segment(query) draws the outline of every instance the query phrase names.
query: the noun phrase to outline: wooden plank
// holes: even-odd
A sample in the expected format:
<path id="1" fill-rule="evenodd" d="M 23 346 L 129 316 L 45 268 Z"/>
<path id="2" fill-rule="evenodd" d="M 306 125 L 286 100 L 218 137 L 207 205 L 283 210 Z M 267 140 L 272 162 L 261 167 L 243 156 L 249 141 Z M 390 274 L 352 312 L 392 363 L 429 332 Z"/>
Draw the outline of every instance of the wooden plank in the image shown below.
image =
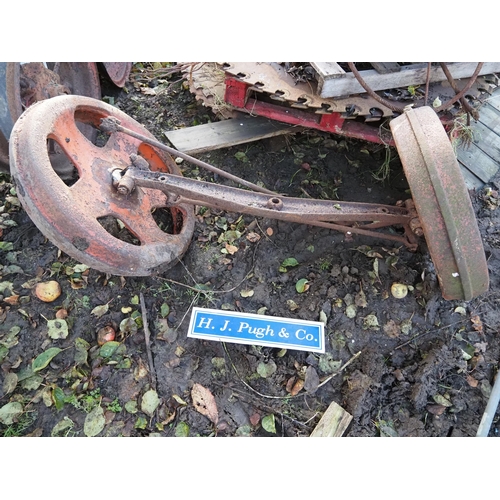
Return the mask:
<path id="1" fill-rule="evenodd" d="M 377 72 L 381 74 L 393 73 L 401 71 L 401 67 L 398 63 L 394 62 L 370 62 L 370 63 Z"/>
<path id="2" fill-rule="evenodd" d="M 284 134 L 300 132 L 303 128 L 260 117 L 242 115 L 242 117 L 165 132 L 165 135 L 177 150 L 189 154 L 199 153 L 232 146 Z"/>
<path id="3" fill-rule="evenodd" d="M 500 135 L 500 111 L 488 104 L 482 106 L 479 110 L 479 122 L 486 126 L 493 131 L 498 135 Z"/>
<path id="4" fill-rule="evenodd" d="M 479 190 L 486 184 L 477 177 L 466 167 L 459 161 L 459 164 L 461 168 L 462 175 L 464 179 L 467 189 L 472 190 Z"/>
<path id="5" fill-rule="evenodd" d="M 492 96 L 487 99 L 486 102 L 493 107 L 499 111 L 500 111 L 500 89 L 494 92 L 493 92 Z"/>
<path id="6" fill-rule="evenodd" d="M 495 162 L 500 163 L 500 137 L 498 133 L 490 128 L 480 121 L 472 125 L 474 138 L 473 142 L 480 149 L 492 158 Z M 497 125 L 500 133 L 500 118 Z M 500 112 L 497 112 L 500 116 Z"/>
<path id="7" fill-rule="evenodd" d="M 327 409 L 311 434 L 310 437 L 341 437 L 349 425 L 353 417 L 339 405 L 335 402 L 332 402 Z"/>
<path id="8" fill-rule="evenodd" d="M 419 63 L 406 66 L 402 66 L 400 71 L 396 73 L 380 74 L 374 70 L 369 70 L 361 71 L 360 73 L 364 80 L 374 91 L 401 87 L 405 87 L 412 85 L 424 84 L 427 76 L 427 63 Z M 365 93 L 365 91 L 357 81 L 352 73 L 346 73 L 344 78 L 333 78 L 324 81 L 324 84 L 320 90 L 318 84 L 318 94 L 323 98 L 340 97 L 355 94 Z M 477 63 L 471 63 L 461 62 L 459 63 L 449 63 L 448 68 L 454 79 L 470 77 L 473 73 L 477 66 Z M 500 62 L 485 62 L 479 74 L 481 75 L 500 72 Z M 440 66 L 432 66 L 430 73 L 430 81 L 434 82 L 447 80 Z"/>
<path id="9" fill-rule="evenodd" d="M 467 168 L 469 170 L 483 182 L 486 183 L 495 175 L 498 170 L 499 166 L 492 158 L 480 149 L 474 142 L 467 150 L 461 147 L 457 148 L 457 158 L 460 164 Z"/>
<path id="10" fill-rule="evenodd" d="M 335 62 L 310 62 L 311 66 L 315 69 L 320 77 L 324 80 L 335 78 L 342 78 L 346 76 L 345 72 L 339 64 Z"/>

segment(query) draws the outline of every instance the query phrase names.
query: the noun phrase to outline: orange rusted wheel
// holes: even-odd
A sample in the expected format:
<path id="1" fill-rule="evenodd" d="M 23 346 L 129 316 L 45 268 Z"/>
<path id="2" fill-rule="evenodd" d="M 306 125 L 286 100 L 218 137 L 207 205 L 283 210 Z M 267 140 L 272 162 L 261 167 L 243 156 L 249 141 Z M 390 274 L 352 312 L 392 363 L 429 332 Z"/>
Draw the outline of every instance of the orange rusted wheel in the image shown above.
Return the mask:
<path id="1" fill-rule="evenodd" d="M 454 299 L 469 300 L 487 291 L 489 284 L 488 270 L 480 233 L 467 189 L 452 147 L 445 131 L 438 117 L 431 107 L 422 107 L 415 109 L 409 109 L 402 115 L 391 121 L 391 129 L 420 220 L 431 257 L 433 261 L 444 298 L 450 300 Z"/>
<path id="2" fill-rule="evenodd" d="M 153 138 L 146 129 L 118 109 L 98 100 L 80 96 L 64 95 L 36 103 L 24 112 L 14 126 L 10 140 L 11 173 L 16 183 L 19 197 L 26 211 L 43 234 L 68 255 L 97 270 L 111 274 L 125 276 L 144 276 L 156 274 L 175 264 L 189 246 L 194 228 L 194 213 L 191 205 L 168 206 L 166 195 L 156 190 L 137 188 L 128 198 L 118 192 L 112 185 L 112 170 L 124 169 L 131 164 L 131 155 L 139 155 L 147 160 L 151 169 L 180 175 L 179 169 L 170 156 L 134 138 L 119 132 L 106 136 L 101 135 L 94 145 L 80 130 L 80 124 L 89 124 L 97 129 L 102 118 L 115 117 L 127 128 Z M 48 149 L 54 143 L 74 165 L 77 179 L 70 185 L 62 180 L 52 164 Z"/>

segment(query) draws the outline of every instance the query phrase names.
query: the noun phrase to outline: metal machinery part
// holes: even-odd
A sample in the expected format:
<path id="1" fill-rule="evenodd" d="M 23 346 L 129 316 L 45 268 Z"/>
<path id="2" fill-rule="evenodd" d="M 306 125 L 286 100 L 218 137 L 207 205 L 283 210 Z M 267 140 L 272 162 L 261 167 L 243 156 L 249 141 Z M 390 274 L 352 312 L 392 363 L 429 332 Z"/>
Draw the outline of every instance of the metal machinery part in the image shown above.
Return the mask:
<path id="1" fill-rule="evenodd" d="M 8 143 L 11 131 L 17 119 L 26 108 L 39 101 L 59 95 L 70 94 L 86 96 L 97 99 L 101 99 L 101 90 L 98 67 L 96 63 L 65 62 L 57 63 L 44 63 L 36 62 L 24 63 L 13 62 L 9 63 L 0 63 L 0 172 L 9 172 Z M 112 82 L 117 86 L 122 87 L 125 83 L 131 68 L 131 63 L 102 63 Z M 50 152 L 54 166 L 61 176 L 68 179 L 73 175 L 73 169 L 57 146 L 53 144 Z M 81 131 L 94 141 L 96 130 L 81 124 Z"/>
<path id="2" fill-rule="evenodd" d="M 411 191 L 427 243 L 445 299 L 461 298 L 468 300 L 487 291 L 489 282 L 487 265 L 481 238 L 467 189 L 451 144 L 445 131 L 435 112 L 429 106 L 416 109 L 407 109 L 405 113 L 391 121 L 390 125 Z"/>
<path id="3" fill-rule="evenodd" d="M 21 202 L 39 229 L 53 242 L 72 257 L 98 270 L 125 276 L 149 275 L 164 270 L 177 261 L 188 247 L 194 228 L 193 205 L 201 205 L 334 229 L 339 231 L 363 234 L 402 243 L 412 250 L 416 249 L 423 227 L 432 258 L 436 257 L 436 267 L 444 298 L 469 300 L 485 291 L 488 286 L 486 263 L 473 212 L 461 207 L 470 203 L 466 189 L 449 187 L 446 171 L 449 162 L 443 163 L 427 152 L 436 148 L 448 158 L 442 138 L 415 132 L 416 126 L 409 132 L 402 127 L 394 132 L 399 142 L 411 137 L 424 154 L 433 187 L 443 185 L 454 194 L 441 203 L 441 192 L 436 190 L 431 210 L 427 208 L 429 196 L 418 189 L 421 166 L 409 160 L 408 165 L 418 174 L 409 176 L 410 187 L 415 189 L 414 200 L 398 206 L 288 198 L 278 194 L 260 193 L 207 183 L 181 177 L 174 162 L 167 156 L 162 156 L 161 150 L 172 150 L 160 144 L 139 124 L 118 110 L 96 100 L 74 96 L 60 96 L 37 104 L 23 113 L 13 129 L 11 143 L 12 172 Z M 46 139 L 54 140 L 75 165 L 80 177 L 73 186 L 67 186 L 54 171 L 47 154 Z M 140 242 L 139 246 L 117 239 L 104 229 L 98 220 L 107 214 L 119 219 Z M 92 144 L 78 131 L 75 122 L 89 123 L 111 135 L 106 145 L 100 148 Z M 437 115 L 430 108 L 420 108 L 401 120 L 417 120 L 434 133 L 438 128 L 445 135 Z M 174 226 L 180 215 L 182 222 L 170 235 L 161 231 L 152 216 L 152 210 L 163 206 L 171 211 Z M 378 231 L 389 226 L 401 227 L 403 234 L 389 234 Z M 455 243 L 471 245 L 470 250 L 457 251 Z M 438 230 L 433 230 L 433 225 L 442 218 L 445 222 Z M 466 229 L 458 235 L 456 225 Z M 443 243 L 443 233 L 447 234 L 448 244 Z"/>
<path id="4" fill-rule="evenodd" d="M 316 90 L 317 83 L 312 79 L 308 78 L 297 79 L 296 75 L 285 67 L 288 63 L 246 63 L 196 63 L 186 64 L 183 70 L 192 91 L 201 102 L 225 118 L 230 117 L 232 112 L 237 110 L 296 125 L 378 143 L 394 145 L 391 135 L 384 122 L 394 117 L 393 106 L 399 107 L 402 112 L 403 106 L 413 103 L 416 107 L 423 105 L 422 85 L 414 96 L 410 95 L 406 89 L 393 89 L 377 92 L 383 97 L 382 102 L 364 92 L 330 98 L 321 97 Z M 477 106 L 496 86 L 496 78 L 486 75 L 475 78 L 465 97 Z M 444 102 L 452 99 L 456 92 L 449 82 L 434 82 L 430 85 L 427 100 L 430 105 L 437 96 Z M 457 104 L 440 113 L 442 120 L 447 121 L 460 111 L 461 107 Z M 469 79 L 464 78 L 454 82 L 458 91 L 465 88 Z"/>
<path id="5" fill-rule="evenodd" d="M 114 117 L 136 132 L 152 138 L 146 129 L 119 110 L 101 101 L 82 96 L 64 95 L 35 103 L 25 111 L 15 124 L 10 140 L 11 173 L 16 184 L 18 196 L 28 214 L 44 235 L 69 255 L 93 268 L 110 274 L 126 276 L 145 276 L 165 270 L 181 257 L 189 245 L 194 229 L 194 207 L 182 204 L 170 207 L 166 196 L 158 190 L 138 188 L 129 197 L 121 194 L 112 186 L 113 171 L 129 168 L 132 158 L 143 158 L 152 170 L 180 175 L 180 171 L 172 158 L 143 142 L 121 133 L 112 133 L 104 146 L 100 147 L 90 141 L 78 128 L 78 124 L 86 124 L 98 130 L 102 118 Z M 47 140 L 53 140 L 78 172 L 78 179 L 69 187 L 54 170 L 47 147 Z M 117 226 L 128 233 L 128 240 L 116 236 Z M 164 230 L 154 214 L 164 214 Z"/>

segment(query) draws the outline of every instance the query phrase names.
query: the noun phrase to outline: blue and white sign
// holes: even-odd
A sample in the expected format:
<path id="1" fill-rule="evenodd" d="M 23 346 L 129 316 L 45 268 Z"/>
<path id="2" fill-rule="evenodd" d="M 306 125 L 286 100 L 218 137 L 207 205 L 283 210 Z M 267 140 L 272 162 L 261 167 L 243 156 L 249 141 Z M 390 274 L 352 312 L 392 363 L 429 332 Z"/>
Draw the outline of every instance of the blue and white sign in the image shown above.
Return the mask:
<path id="1" fill-rule="evenodd" d="M 323 353 L 325 352 L 324 333 L 324 326 L 323 322 L 317 322 L 253 314 L 194 307 L 192 313 L 188 333 L 188 337 L 201 339 L 272 347 Z"/>

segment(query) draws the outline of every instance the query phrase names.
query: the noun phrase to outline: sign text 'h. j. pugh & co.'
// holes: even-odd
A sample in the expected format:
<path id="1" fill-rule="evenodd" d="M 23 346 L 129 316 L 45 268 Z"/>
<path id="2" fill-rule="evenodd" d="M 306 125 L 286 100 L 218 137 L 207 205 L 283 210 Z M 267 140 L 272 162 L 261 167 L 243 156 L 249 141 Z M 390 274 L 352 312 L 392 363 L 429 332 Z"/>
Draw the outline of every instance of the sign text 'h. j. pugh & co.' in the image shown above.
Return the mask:
<path id="1" fill-rule="evenodd" d="M 323 353 L 325 352 L 324 341 L 324 326 L 323 322 L 317 322 L 286 318 L 274 317 L 270 316 L 202 308 L 193 308 L 187 337 L 244 344 L 250 344 Z"/>

